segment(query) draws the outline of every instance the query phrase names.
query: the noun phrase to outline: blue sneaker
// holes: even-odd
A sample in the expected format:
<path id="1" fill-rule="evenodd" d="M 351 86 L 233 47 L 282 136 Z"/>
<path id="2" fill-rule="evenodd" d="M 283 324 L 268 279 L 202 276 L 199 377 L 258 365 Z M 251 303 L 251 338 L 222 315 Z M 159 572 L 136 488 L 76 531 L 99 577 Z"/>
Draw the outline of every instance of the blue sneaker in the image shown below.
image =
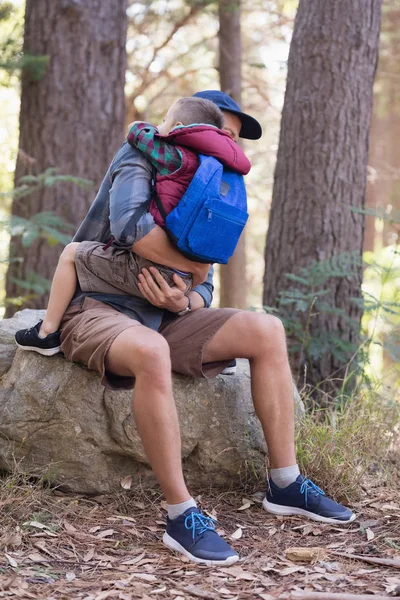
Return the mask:
<path id="1" fill-rule="evenodd" d="M 324 492 L 310 480 L 299 474 L 295 482 L 284 488 L 278 488 L 270 478 L 269 483 L 269 488 L 263 501 L 263 506 L 266 511 L 276 515 L 298 515 L 307 517 L 320 522 L 340 525 L 352 522 L 357 516 L 347 508 L 326 497 Z"/>
<path id="2" fill-rule="evenodd" d="M 233 549 L 219 536 L 215 530 L 214 519 L 205 516 L 197 507 L 191 507 L 181 515 L 175 519 L 167 519 L 167 527 L 163 537 L 163 543 L 171 549 L 183 554 L 193 562 L 211 565 L 217 564 L 222 566 L 231 565 L 238 561 L 239 557 Z"/>

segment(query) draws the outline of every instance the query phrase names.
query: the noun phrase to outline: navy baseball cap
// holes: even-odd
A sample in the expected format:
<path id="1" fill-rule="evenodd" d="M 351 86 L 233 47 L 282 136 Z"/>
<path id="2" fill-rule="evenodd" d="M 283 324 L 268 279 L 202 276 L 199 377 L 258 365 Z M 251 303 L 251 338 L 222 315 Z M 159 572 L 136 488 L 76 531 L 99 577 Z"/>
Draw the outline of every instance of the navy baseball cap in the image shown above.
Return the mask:
<path id="1" fill-rule="evenodd" d="M 206 90 L 193 94 L 194 97 L 204 98 L 213 102 L 222 110 L 228 111 L 238 116 L 242 124 L 240 132 L 240 137 L 253 140 L 259 139 L 262 135 L 262 129 L 260 124 L 256 119 L 241 111 L 239 105 L 227 94 L 218 90 Z"/>

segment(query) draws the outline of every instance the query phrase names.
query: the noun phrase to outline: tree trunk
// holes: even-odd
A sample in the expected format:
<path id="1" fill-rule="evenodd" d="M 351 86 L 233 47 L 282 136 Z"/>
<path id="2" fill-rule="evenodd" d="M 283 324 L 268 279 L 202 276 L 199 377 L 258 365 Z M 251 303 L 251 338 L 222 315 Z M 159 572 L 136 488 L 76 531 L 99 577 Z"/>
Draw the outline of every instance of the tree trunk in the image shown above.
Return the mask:
<path id="1" fill-rule="evenodd" d="M 367 187 L 367 206 L 372 209 L 386 210 L 388 216 L 398 214 L 400 209 L 400 159 L 398 149 L 398 143 L 400 132 L 400 70 L 398 58 L 400 49 L 400 41 L 398 33 L 400 25 L 400 7 L 398 3 L 389 2 L 383 5 L 381 43 L 379 65 L 376 76 L 374 111 L 370 139 L 370 156 L 369 160 L 372 176 Z M 375 230 L 375 219 L 367 216 L 367 227 L 364 248 L 368 250 L 373 250 L 375 246 L 386 246 L 396 243 L 397 233 L 393 225 L 387 221 L 383 224 L 379 219 L 376 223 L 378 231 Z M 372 245 L 368 233 L 368 221 L 373 223 L 376 244 Z"/>
<path id="2" fill-rule="evenodd" d="M 125 49 L 127 18 L 125 0 L 106 2 L 99 0 L 26 0 L 24 51 L 33 55 L 48 55 L 49 61 L 45 76 L 39 81 L 33 81 L 26 72 L 22 77 L 22 89 L 19 150 L 15 178 L 16 186 L 21 176 L 31 173 L 39 174 L 50 167 L 58 167 L 61 173 L 89 179 L 95 184 L 92 190 L 83 189 L 69 183 L 60 183 L 13 202 L 12 214 L 28 218 L 41 211 L 53 211 L 65 221 L 78 227 L 93 199 L 93 193 L 101 181 L 113 155 L 123 140 L 124 132 L 124 92 L 126 53 Z M 62 249 L 60 245 L 51 248 L 45 240 L 37 240 L 29 249 L 23 249 L 18 239 L 12 239 L 10 258 L 23 257 L 23 263 L 11 262 L 7 278 L 7 298 L 27 293 L 13 282 L 13 278 L 24 279 L 31 270 L 43 277 L 51 278 Z M 28 301 L 24 306 L 43 307 L 48 299 L 43 296 Z"/>
<path id="3" fill-rule="evenodd" d="M 364 216 L 350 209 L 363 209 L 365 201 L 368 142 L 372 110 L 372 90 L 378 55 L 381 7 L 381 0 L 337 0 L 333 2 L 317 2 L 313 0 L 300 0 L 289 56 L 287 82 L 274 183 L 273 198 L 265 254 L 264 305 L 277 305 L 279 292 L 292 288 L 307 289 L 287 279 L 284 274 L 298 272 L 299 268 L 345 253 L 353 253 L 361 259 L 363 243 Z M 324 353 L 314 353 L 308 360 L 308 378 L 315 385 L 330 377 L 340 378 L 351 352 L 345 348 L 358 343 L 359 328 L 349 323 L 349 316 L 359 325 L 362 314 L 361 304 L 353 300 L 361 297 L 362 268 L 354 276 L 331 278 L 326 285 L 327 294 L 323 299 L 335 309 L 333 315 L 323 310 L 309 321 L 311 337 L 322 334 L 326 340 L 335 336 L 343 342 L 344 354 L 340 360 L 328 345 Z M 305 315 L 302 324 L 305 328 L 310 315 Z"/>
<path id="4" fill-rule="evenodd" d="M 241 97 L 242 77 L 241 73 L 242 57 L 240 16 L 240 1 L 219 0 L 219 73 L 221 90 L 230 95 L 241 106 Z M 244 231 L 234 253 L 226 266 L 221 266 L 220 273 L 220 307 L 246 308 L 246 292 L 247 288 L 246 277 L 245 235 Z"/>

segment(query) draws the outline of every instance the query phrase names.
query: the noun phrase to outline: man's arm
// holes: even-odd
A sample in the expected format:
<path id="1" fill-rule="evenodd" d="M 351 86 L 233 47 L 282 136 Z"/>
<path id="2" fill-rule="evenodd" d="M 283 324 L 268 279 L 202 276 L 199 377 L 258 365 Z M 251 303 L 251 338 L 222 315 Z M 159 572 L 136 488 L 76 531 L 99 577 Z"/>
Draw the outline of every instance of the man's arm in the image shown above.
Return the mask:
<path id="1" fill-rule="evenodd" d="M 152 166 L 140 152 L 134 149 L 126 143 L 121 149 L 110 170 L 111 186 L 109 194 L 110 202 L 110 230 L 118 245 L 129 250 L 135 242 L 148 234 L 156 225 L 151 214 L 147 212 L 151 197 L 153 172 Z"/>

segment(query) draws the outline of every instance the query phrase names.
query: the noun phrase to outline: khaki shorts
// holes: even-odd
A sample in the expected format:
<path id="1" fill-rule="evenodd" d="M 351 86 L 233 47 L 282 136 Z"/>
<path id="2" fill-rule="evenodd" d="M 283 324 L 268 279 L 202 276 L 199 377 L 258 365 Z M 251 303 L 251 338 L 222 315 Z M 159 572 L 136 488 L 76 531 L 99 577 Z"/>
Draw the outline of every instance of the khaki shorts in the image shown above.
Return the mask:
<path id="1" fill-rule="evenodd" d="M 78 245 L 75 256 L 75 265 L 81 290 L 85 292 L 120 294 L 143 297 L 138 286 L 138 276 L 143 268 L 156 267 L 167 282 L 171 287 L 175 285 L 173 279 L 174 270 L 142 258 L 132 252 L 96 242 L 85 241 Z M 190 274 L 183 276 L 178 272 L 179 276 L 183 279 L 186 285 L 186 293 L 192 288 L 192 278 Z"/>
<path id="2" fill-rule="evenodd" d="M 134 385 L 134 378 L 114 375 L 105 370 L 105 357 L 110 347 L 118 335 L 130 327 L 133 335 L 135 335 L 134 327 L 144 327 L 137 321 L 132 319 L 110 306 L 90 298 L 85 298 L 81 306 L 70 306 L 64 316 L 61 325 L 61 350 L 69 361 L 80 363 L 100 373 L 102 377 L 102 384 L 109 389 L 132 389 Z M 216 333 L 238 310 L 229 308 L 221 309 L 200 309 L 162 324 L 158 332 L 168 341 L 171 353 L 172 371 L 193 377 L 210 378 L 219 374 L 235 357 L 222 361 L 204 364 L 202 359 L 205 346 L 213 338 Z"/>

